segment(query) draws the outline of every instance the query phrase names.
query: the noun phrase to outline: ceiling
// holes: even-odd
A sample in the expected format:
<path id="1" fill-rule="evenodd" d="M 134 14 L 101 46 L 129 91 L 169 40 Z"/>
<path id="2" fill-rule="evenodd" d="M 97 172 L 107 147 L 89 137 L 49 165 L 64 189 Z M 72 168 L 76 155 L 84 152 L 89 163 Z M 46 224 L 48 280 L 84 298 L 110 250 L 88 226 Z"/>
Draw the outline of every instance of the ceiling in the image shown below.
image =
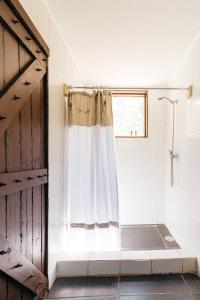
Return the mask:
<path id="1" fill-rule="evenodd" d="M 50 7 L 65 38 L 74 59 L 86 84 L 96 85 L 129 86 L 156 86 L 164 84 L 169 80 L 180 64 L 200 30 L 200 0 L 47 0 Z"/>

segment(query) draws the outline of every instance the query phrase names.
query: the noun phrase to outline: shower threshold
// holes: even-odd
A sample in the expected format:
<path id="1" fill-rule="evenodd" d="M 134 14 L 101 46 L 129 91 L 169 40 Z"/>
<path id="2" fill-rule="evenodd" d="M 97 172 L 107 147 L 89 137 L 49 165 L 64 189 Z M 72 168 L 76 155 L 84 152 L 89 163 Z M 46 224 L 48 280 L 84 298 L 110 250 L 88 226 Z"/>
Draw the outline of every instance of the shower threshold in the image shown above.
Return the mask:
<path id="1" fill-rule="evenodd" d="M 197 269 L 196 257 L 192 251 L 188 249 L 181 249 L 180 247 L 164 224 L 160 224 L 158 225 L 135 225 L 121 226 L 121 250 L 117 251 L 102 251 L 80 252 L 76 251 L 64 253 L 57 263 L 57 277 L 71 277 L 94 276 L 117 276 L 140 275 L 162 274 L 179 273 L 196 273 Z"/>

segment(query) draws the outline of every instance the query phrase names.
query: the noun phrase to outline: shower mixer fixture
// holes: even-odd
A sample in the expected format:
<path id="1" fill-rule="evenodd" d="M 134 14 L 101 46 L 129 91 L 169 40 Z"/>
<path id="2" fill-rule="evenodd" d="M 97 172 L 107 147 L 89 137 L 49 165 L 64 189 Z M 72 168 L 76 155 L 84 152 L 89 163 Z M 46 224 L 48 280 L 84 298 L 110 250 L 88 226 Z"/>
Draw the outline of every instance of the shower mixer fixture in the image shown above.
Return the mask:
<path id="1" fill-rule="evenodd" d="M 177 100 L 171 100 L 170 98 L 166 97 L 162 97 L 158 98 L 159 101 L 164 100 L 168 101 L 172 104 L 176 103 L 175 104 L 179 103 L 178 102 Z"/>
<path id="2" fill-rule="evenodd" d="M 178 102 L 177 100 L 173 100 L 167 97 L 160 97 L 162 98 L 158 98 L 158 100 L 163 100 L 167 101 L 171 104 L 172 104 L 173 109 L 172 112 L 173 113 L 172 120 L 172 136 L 171 145 L 171 149 L 169 149 L 170 159 L 170 181 L 172 188 L 174 184 L 174 159 L 178 158 L 178 155 L 174 153 L 174 149 L 175 131 L 175 104 L 179 103 Z"/>

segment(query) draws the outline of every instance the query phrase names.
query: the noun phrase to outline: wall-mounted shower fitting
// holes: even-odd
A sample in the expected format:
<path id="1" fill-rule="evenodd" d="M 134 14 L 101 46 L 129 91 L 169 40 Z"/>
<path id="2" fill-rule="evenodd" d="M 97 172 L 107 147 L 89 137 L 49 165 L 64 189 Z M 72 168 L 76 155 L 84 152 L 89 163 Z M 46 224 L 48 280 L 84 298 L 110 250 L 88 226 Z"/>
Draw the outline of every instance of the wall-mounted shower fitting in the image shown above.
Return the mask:
<path id="1" fill-rule="evenodd" d="M 174 184 L 174 159 L 178 158 L 178 155 L 174 153 L 174 149 L 175 135 L 175 104 L 179 103 L 178 102 L 178 100 L 173 100 L 167 97 L 160 97 L 162 98 L 158 98 L 158 100 L 165 100 L 172 104 L 173 110 L 172 128 L 172 132 L 171 149 L 169 150 L 170 158 L 170 181 L 172 188 Z"/>
<path id="2" fill-rule="evenodd" d="M 173 151 L 169 149 L 168 151 L 169 151 L 170 156 L 172 159 L 177 158 L 178 158 L 178 155 L 176 153 L 175 155 Z"/>
<path id="3" fill-rule="evenodd" d="M 162 97 L 158 98 L 159 101 L 164 100 L 168 101 L 172 104 L 175 104 L 173 103 L 177 104 L 178 102 L 178 100 L 173 100 L 167 97 Z"/>

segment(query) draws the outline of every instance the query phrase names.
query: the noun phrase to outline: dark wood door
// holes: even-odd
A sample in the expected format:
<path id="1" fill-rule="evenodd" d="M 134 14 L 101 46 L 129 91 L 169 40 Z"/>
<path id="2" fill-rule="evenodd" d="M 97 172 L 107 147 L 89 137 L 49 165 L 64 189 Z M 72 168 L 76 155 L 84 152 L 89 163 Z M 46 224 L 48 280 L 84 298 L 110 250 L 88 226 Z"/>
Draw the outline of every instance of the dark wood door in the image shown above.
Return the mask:
<path id="1" fill-rule="evenodd" d="M 48 190 L 47 186 L 48 170 L 48 130 L 47 71 L 49 50 L 34 26 L 17 0 L 0 0 L 0 300 L 24 300 L 42 297 L 47 287 L 47 224 Z"/>

